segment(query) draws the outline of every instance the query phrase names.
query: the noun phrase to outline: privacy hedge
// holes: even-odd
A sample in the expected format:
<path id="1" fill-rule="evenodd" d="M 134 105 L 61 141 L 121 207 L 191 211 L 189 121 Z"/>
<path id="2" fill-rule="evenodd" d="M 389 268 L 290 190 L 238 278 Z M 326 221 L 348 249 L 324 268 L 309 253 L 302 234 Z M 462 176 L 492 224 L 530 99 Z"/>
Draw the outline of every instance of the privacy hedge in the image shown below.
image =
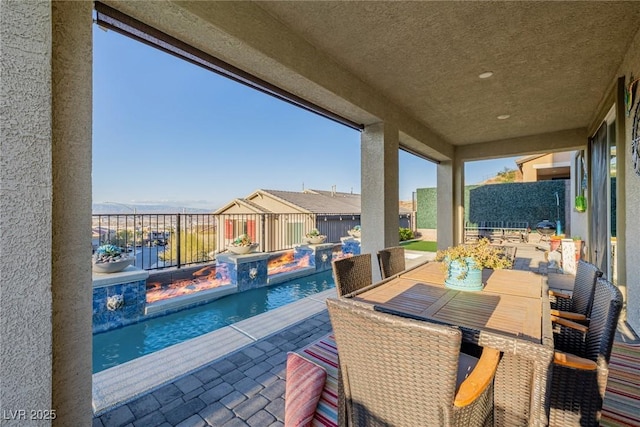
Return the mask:
<path id="1" fill-rule="evenodd" d="M 564 227 L 565 217 L 565 187 L 569 185 L 569 180 L 554 180 L 524 183 L 512 183 L 465 186 L 465 221 L 476 223 L 483 221 L 527 221 L 533 229 L 537 223 L 545 219 L 554 221 L 559 217 Z M 437 193 L 436 188 L 417 189 L 417 210 L 416 219 L 418 228 L 436 228 L 436 213 Z M 556 191 L 559 197 L 559 214 L 556 213 Z"/>

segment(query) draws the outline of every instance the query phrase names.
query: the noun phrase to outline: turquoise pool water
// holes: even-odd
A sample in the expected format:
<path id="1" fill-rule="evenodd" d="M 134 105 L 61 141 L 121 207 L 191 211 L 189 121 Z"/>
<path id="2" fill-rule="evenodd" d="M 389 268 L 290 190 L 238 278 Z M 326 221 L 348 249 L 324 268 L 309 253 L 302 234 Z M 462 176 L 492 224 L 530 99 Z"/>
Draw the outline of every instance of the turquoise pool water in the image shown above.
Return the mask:
<path id="1" fill-rule="evenodd" d="M 279 284 L 230 295 L 206 304 L 103 333 L 93 335 L 93 369 L 95 373 L 184 341 L 221 328 L 251 317 L 274 309 L 322 291 L 335 287 L 330 270 Z"/>

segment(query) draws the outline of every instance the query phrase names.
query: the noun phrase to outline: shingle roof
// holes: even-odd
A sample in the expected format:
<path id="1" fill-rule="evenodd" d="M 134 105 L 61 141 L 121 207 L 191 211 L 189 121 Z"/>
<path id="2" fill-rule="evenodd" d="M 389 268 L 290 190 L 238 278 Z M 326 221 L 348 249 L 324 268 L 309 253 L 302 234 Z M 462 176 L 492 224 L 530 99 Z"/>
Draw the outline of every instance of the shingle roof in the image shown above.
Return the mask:
<path id="1" fill-rule="evenodd" d="M 240 199 L 241 201 L 247 205 L 252 207 L 255 209 L 264 213 L 272 213 L 270 210 L 253 202 L 253 201 L 246 199 Z"/>
<path id="2" fill-rule="evenodd" d="M 213 214 L 219 214 L 223 213 L 228 209 L 235 204 L 243 205 L 253 210 L 257 213 L 272 213 L 270 210 L 251 201 L 243 198 L 237 198 L 216 210 Z"/>
<path id="3" fill-rule="evenodd" d="M 267 193 L 306 210 L 312 213 L 351 213 L 356 214 L 360 213 L 360 195 L 348 193 L 338 193 L 337 191 L 333 197 L 330 192 L 320 191 L 313 191 L 298 192 L 275 190 L 261 190 L 265 193 Z"/>
<path id="4" fill-rule="evenodd" d="M 361 210 L 361 198 L 360 194 L 337 192 L 318 190 L 306 190 L 303 192 L 298 192 L 275 190 L 260 190 L 306 210 L 312 213 L 341 213 L 360 214 Z M 410 213 L 410 211 L 404 208 L 399 208 L 399 213 Z"/>

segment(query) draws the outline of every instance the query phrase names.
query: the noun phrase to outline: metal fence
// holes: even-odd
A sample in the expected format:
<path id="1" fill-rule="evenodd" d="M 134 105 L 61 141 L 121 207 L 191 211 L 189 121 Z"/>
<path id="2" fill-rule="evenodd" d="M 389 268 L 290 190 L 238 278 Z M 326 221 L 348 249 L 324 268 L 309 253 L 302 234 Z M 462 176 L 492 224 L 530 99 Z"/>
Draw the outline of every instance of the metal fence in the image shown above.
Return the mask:
<path id="1" fill-rule="evenodd" d="M 173 267 L 178 267 L 211 261 L 214 257 L 216 246 L 216 226 L 215 216 L 211 214 L 115 214 L 111 215 L 92 215 L 92 247 L 94 251 L 98 246 L 108 243 L 118 246 L 135 258 L 134 266 L 147 270 L 152 270 Z"/>
<path id="2" fill-rule="evenodd" d="M 290 249 L 304 242 L 306 235 L 311 229 L 316 228 L 327 237 L 326 243 L 340 243 L 340 238 L 348 235 L 348 231 L 360 223 L 360 214 L 325 213 L 319 214 L 295 213 L 271 213 L 239 214 L 127 214 L 93 215 L 92 246 L 94 251 L 98 246 L 108 243 L 118 246 L 135 257 L 135 266 L 147 270 L 153 270 L 209 262 L 213 260 L 216 253 L 223 252 L 232 241 L 241 234 L 248 234 L 253 242 L 259 242 L 259 250 L 265 252 L 273 252 Z M 412 228 L 411 214 L 401 214 L 399 218 L 399 227 Z"/>

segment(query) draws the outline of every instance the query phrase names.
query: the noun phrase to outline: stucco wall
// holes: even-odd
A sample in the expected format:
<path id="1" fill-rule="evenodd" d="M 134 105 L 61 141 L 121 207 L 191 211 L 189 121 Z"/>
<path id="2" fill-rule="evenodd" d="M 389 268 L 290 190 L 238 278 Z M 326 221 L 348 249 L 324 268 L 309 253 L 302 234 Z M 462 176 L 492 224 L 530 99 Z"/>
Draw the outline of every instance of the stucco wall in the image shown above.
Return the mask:
<path id="1" fill-rule="evenodd" d="M 0 153 L 0 320 L 0 407 L 2 411 L 1 425 L 89 425 L 91 421 L 91 269 L 90 265 L 91 161 L 91 41 L 92 2 L 2 1 L 0 5 L 0 51 L 2 55 Z M 31 419 L 31 409 L 38 415 L 44 415 L 50 419 Z"/>
<path id="2" fill-rule="evenodd" d="M 626 254 L 627 299 L 626 303 L 627 311 L 627 320 L 636 332 L 640 334 L 640 229 L 637 225 L 637 218 L 640 218 L 640 177 L 633 171 L 631 159 L 631 138 L 633 117 L 626 118 L 626 144 L 624 148 L 626 154 L 624 191 L 626 202 L 626 216 L 628 223 L 624 240 L 624 246 Z M 628 50 L 620 70 L 620 75 L 625 75 L 628 85 L 630 74 L 636 79 L 640 74 L 640 32 L 638 32 Z M 640 93 L 640 89 L 636 93 L 636 103 Z"/>
<path id="3" fill-rule="evenodd" d="M 51 318 L 51 221 L 52 181 L 51 154 L 51 44 L 50 4 L 46 2 L 15 2 L 1 1 L 0 6 L 0 51 L 2 55 L 2 75 L 0 81 L 0 106 L 2 125 L 0 129 L 0 278 L 0 361 L 0 406 L 3 411 L 13 410 L 50 409 L 52 389 Z M 3 420 L 2 425 L 29 425 L 28 420 Z"/>
<path id="4" fill-rule="evenodd" d="M 522 168 L 523 182 L 535 182 L 540 178 L 538 175 L 539 167 L 550 168 L 554 166 L 551 165 L 563 165 L 554 167 L 567 167 L 572 157 L 573 152 L 560 152 L 558 153 L 551 153 L 540 157 L 528 162 L 523 163 Z M 543 176 L 542 179 L 548 179 Z"/>

